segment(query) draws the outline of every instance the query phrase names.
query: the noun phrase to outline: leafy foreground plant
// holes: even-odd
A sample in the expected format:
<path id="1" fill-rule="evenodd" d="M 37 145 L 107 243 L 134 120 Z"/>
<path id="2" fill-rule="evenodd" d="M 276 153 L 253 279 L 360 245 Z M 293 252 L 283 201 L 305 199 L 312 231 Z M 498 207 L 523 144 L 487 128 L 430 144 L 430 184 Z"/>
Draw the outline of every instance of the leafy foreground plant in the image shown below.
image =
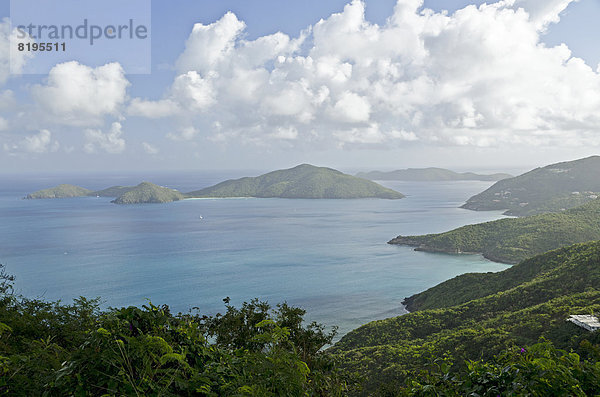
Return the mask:
<path id="1" fill-rule="evenodd" d="M 428 357 L 411 355 L 411 360 L 396 368 L 404 381 L 375 382 L 367 379 L 365 389 L 359 390 L 359 384 L 352 382 L 353 390 L 347 387 L 349 376 L 341 373 L 330 351 L 321 350 L 333 340 L 336 331 L 326 332 L 323 326 L 316 323 L 303 326 L 304 310 L 282 304 L 274 308 L 256 299 L 236 309 L 225 298 L 226 311 L 224 315 L 171 314 L 167 306 L 149 305 L 99 311 L 97 300 L 78 299 L 71 305 L 25 298 L 13 294 L 11 277 L 5 274 L 0 264 L 0 395 L 21 396 L 326 396 L 358 395 L 403 396 L 506 396 L 511 395 L 546 396 L 590 396 L 600 390 L 600 335 L 584 334 L 591 342 L 576 340 L 577 353 L 555 349 L 549 341 L 529 347 L 509 350 L 487 360 L 468 361 L 462 365 L 454 365 L 447 353 L 452 347 L 433 349 Z M 386 358 L 376 352 L 374 358 Z M 360 375 L 371 375 L 367 370 Z"/>
<path id="2" fill-rule="evenodd" d="M 132 307 L 99 311 L 97 300 L 79 299 L 72 305 L 28 299 L 12 294 L 12 278 L 1 271 L 0 279 L 0 394 L 13 396 L 58 395 L 204 396 L 341 396 L 345 387 L 330 357 L 319 350 L 331 342 L 337 330 L 326 333 L 323 326 L 316 323 L 303 326 L 304 310 L 281 304 L 273 309 L 267 303 L 254 300 L 238 309 L 225 300 L 227 310 L 224 315 L 204 316 L 193 314 L 172 314 L 166 305 L 156 306 L 151 303 L 140 308 Z"/>
<path id="3" fill-rule="evenodd" d="M 535 396 L 580 396 L 597 395 L 600 390 L 600 367 L 598 349 L 585 340 L 580 347 L 586 354 L 593 356 L 588 359 L 582 359 L 577 353 L 556 349 L 549 341 L 543 341 L 528 348 L 514 348 L 504 352 L 487 362 L 481 361 L 467 361 L 461 369 L 453 371 L 452 361 L 445 359 L 437 360 L 428 369 L 416 374 L 408 381 L 409 387 L 399 392 L 400 396 Z"/>

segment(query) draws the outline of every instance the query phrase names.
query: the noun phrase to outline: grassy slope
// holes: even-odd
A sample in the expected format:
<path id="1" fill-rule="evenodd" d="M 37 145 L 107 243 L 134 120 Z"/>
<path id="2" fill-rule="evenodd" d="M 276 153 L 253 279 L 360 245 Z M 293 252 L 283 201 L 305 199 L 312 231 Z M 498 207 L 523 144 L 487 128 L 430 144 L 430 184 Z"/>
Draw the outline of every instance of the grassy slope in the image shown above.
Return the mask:
<path id="1" fill-rule="evenodd" d="M 452 181 L 467 180 L 496 181 L 512 177 L 512 175 L 500 173 L 488 175 L 482 175 L 470 172 L 460 173 L 445 169 L 430 167 L 432 168 L 412 169 L 412 168 L 387 172 L 374 171 L 366 173 L 359 173 L 355 176 L 372 180 L 392 180 L 415 181 Z"/>
<path id="2" fill-rule="evenodd" d="M 576 243 L 600 239 L 600 198 L 578 207 L 559 213 L 552 213 L 536 215 L 528 217 L 503 219 L 479 224 L 464 226 L 448 232 L 418 236 L 399 236 L 393 239 L 388 243 L 415 246 L 420 250 L 453 253 L 481 253 L 487 258 L 501 262 L 510 263 L 516 263 L 526 258 L 564 246 Z"/>
<path id="3" fill-rule="evenodd" d="M 521 216 L 532 215 L 547 212 L 554 212 L 574 207 L 591 200 L 590 196 L 595 192 L 600 192 L 600 179 L 597 175 L 600 171 L 600 156 L 594 156 L 578 160 L 553 164 L 542 168 L 538 168 L 517 177 L 499 181 L 483 192 L 470 198 L 462 207 L 473 210 L 497 210 L 508 209 L 507 214 Z M 572 194 L 576 191 L 580 194 Z"/>
<path id="4" fill-rule="evenodd" d="M 600 241 L 571 246 L 553 251 L 524 262 L 514 268 L 502 272 L 478 293 L 467 292 L 470 280 L 465 277 L 454 299 L 464 293 L 480 297 L 456 306 L 420 311 L 394 318 L 372 322 L 353 331 L 342 338 L 330 351 L 337 356 L 348 370 L 364 374 L 366 390 L 372 391 L 384 384 L 401 382 L 407 371 L 413 371 L 450 351 L 457 358 L 488 358 L 509 346 L 535 343 L 542 335 L 561 347 L 569 347 L 587 332 L 565 321 L 569 314 L 587 314 L 600 311 Z"/>
<path id="5" fill-rule="evenodd" d="M 111 202 L 118 204 L 128 204 L 151 203 L 163 203 L 180 200 L 184 198 L 184 195 L 177 191 L 172 189 L 158 186 L 148 182 L 143 182 Z"/>
<path id="6" fill-rule="evenodd" d="M 267 198 L 271 197 L 290 198 L 335 199 L 370 198 L 401 199 L 404 195 L 367 180 L 351 176 L 329 168 L 319 167 L 304 164 L 290 169 L 276 171 L 256 177 L 249 177 L 226 181 L 211 187 L 188 193 L 189 197 L 256 197 Z"/>
<path id="7" fill-rule="evenodd" d="M 62 184 L 55 187 L 41 190 L 35 192 L 27 195 L 25 198 L 28 199 L 39 199 L 56 198 L 60 198 L 79 197 L 86 196 L 92 192 L 91 190 L 81 187 L 73 185 L 67 184 Z"/>

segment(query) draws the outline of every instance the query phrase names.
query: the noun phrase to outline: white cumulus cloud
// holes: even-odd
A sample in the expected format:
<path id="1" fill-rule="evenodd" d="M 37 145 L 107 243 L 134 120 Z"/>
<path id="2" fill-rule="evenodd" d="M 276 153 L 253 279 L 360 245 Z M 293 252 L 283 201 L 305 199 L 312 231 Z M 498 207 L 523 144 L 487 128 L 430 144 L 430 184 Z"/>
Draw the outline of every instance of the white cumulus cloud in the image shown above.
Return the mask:
<path id="1" fill-rule="evenodd" d="M 118 122 L 114 122 L 108 132 L 104 133 L 98 129 L 86 129 L 85 134 L 86 142 L 83 149 L 88 153 L 95 153 L 98 148 L 108 153 L 115 154 L 121 153 L 125 150 L 126 144 L 125 140 L 122 137 L 123 134 L 122 129 L 122 125 Z"/>
<path id="2" fill-rule="evenodd" d="M 3 18 L 0 22 L 0 84 L 4 84 L 11 74 L 20 74 L 27 61 L 33 57 L 34 52 L 24 51 L 19 51 L 11 47 L 19 42 L 24 43 L 31 43 L 35 41 L 28 36 L 25 38 L 17 40 L 17 33 L 16 29 L 11 30 L 10 20 L 7 18 Z"/>
<path id="3" fill-rule="evenodd" d="M 32 95 L 39 106 L 52 117 L 55 122 L 73 125 L 88 126 L 101 124 L 105 115 L 119 116 L 127 97 L 127 88 L 130 84 L 126 78 L 122 67 L 117 63 L 111 63 L 95 68 L 84 65 L 74 61 L 59 64 L 52 68 L 48 76 L 47 83 L 43 85 L 35 85 L 32 89 Z"/>
<path id="4" fill-rule="evenodd" d="M 59 143 L 56 141 L 52 141 L 52 135 L 50 131 L 46 130 L 41 130 L 39 133 L 34 135 L 25 137 L 21 144 L 21 146 L 25 151 L 33 153 L 42 153 L 50 151 L 56 151 L 59 147 Z"/>
<path id="5" fill-rule="evenodd" d="M 21 140 L 11 144 L 7 143 L 3 144 L 3 149 L 8 152 L 13 154 L 20 153 L 40 153 L 55 152 L 61 147 L 58 141 L 52 139 L 52 133 L 48 130 L 44 129 L 35 134 L 26 136 Z"/>
<path id="6" fill-rule="evenodd" d="M 600 75 L 578 58 L 564 45 L 549 47 L 542 43 L 541 36 L 549 24 L 559 22 L 561 14 L 573 0 L 503 0 L 478 6 L 470 5 L 449 15 L 424 9 L 422 0 L 399 0 L 384 26 L 374 24 L 365 19 L 365 2 L 353 0 L 343 10 L 308 27 L 296 37 L 276 33 L 251 40 L 245 39 L 245 23 L 229 12 L 211 25 L 196 24 L 176 65 L 178 74 L 162 99 L 155 101 L 134 99 L 128 113 L 148 117 L 172 117 L 175 125 L 188 125 L 185 129 L 169 135 L 171 139 L 194 140 L 201 129 L 207 138 L 219 141 L 231 139 L 259 143 L 309 142 L 316 145 L 405 145 L 418 141 L 426 144 L 488 147 L 523 142 L 534 145 L 553 145 L 567 135 L 573 145 L 600 145 L 593 137 L 600 128 Z"/>
<path id="7" fill-rule="evenodd" d="M 183 128 L 179 129 L 179 131 L 174 133 L 172 132 L 167 134 L 168 138 L 175 141 L 189 141 L 194 139 L 200 132 L 200 130 L 192 126 L 188 126 Z"/>
<path id="8" fill-rule="evenodd" d="M 333 109 L 333 117 L 340 121 L 353 123 L 360 122 L 365 122 L 369 120 L 371 110 L 371 106 L 369 102 L 366 98 L 362 97 L 355 93 L 349 92 L 344 92 L 336 103 Z"/>
<path id="9" fill-rule="evenodd" d="M 191 33 L 186 43 L 186 48 L 177 61 L 177 67 L 180 72 L 184 72 L 195 70 L 203 73 L 212 70 L 221 62 L 229 57 L 234 51 L 236 41 L 243 31 L 245 27 L 245 23 L 239 20 L 232 12 L 228 12 L 218 21 L 209 25 L 204 25 L 199 23 L 195 24 Z"/>
<path id="10" fill-rule="evenodd" d="M 157 147 L 151 144 L 146 142 L 142 142 L 142 147 L 144 151 L 148 154 L 153 155 L 158 154 L 160 151 Z"/>
<path id="11" fill-rule="evenodd" d="M 185 116 L 186 113 L 192 113 L 206 110 L 215 103 L 215 95 L 210 78 L 202 78 L 198 72 L 194 71 L 189 71 L 176 77 L 169 91 L 168 96 L 164 99 L 156 101 L 145 100 L 138 98 L 134 98 L 130 103 L 127 110 L 128 115 L 150 118 L 162 118 L 172 116 Z"/>
<path id="12" fill-rule="evenodd" d="M 167 99 L 156 101 L 143 100 L 139 98 L 134 98 L 129 105 L 127 113 L 132 116 L 139 116 L 149 118 L 161 118 L 175 115 L 179 113 L 180 109 L 178 103 L 171 99 Z"/>
<path id="13" fill-rule="evenodd" d="M 536 0 L 518 0 L 514 1 L 514 8 L 521 7 L 527 11 L 530 16 L 530 19 L 539 30 L 543 30 L 551 23 L 556 23 L 560 21 L 560 14 L 572 3 L 579 0 L 546 0 L 542 1 Z"/>
<path id="14" fill-rule="evenodd" d="M 181 105 L 188 108 L 192 111 L 198 111 L 206 108 L 215 102 L 213 89 L 210 81 L 201 77 L 196 71 L 190 71 L 177 77 L 173 83 L 171 97 L 177 99 Z"/>

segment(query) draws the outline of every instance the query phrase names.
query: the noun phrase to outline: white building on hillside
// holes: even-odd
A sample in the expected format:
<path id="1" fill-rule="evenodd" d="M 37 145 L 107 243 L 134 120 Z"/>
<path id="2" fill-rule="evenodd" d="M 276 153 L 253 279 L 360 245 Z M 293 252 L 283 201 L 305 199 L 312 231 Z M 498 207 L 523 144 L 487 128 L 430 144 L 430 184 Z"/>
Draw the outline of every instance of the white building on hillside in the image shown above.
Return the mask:
<path id="1" fill-rule="evenodd" d="M 593 332 L 600 329 L 600 322 L 597 317 L 590 315 L 571 315 L 567 320 L 589 331 Z"/>

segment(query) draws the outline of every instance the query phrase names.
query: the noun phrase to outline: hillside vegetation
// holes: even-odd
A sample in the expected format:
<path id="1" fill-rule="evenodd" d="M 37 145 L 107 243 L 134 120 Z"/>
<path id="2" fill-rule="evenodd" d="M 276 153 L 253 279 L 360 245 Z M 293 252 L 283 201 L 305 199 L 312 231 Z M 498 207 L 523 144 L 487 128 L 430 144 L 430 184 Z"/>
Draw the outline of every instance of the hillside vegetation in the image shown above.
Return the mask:
<path id="1" fill-rule="evenodd" d="M 398 391 L 385 391 L 381 395 L 392 396 L 521 396 L 525 397 L 538 396 L 574 396 L 585 397 L 597 394 L 600 389 L 600 353 L 598 346 L 585 339 L 575 348 L 578 351 L 558 349 L 550 342 L 543 340 L 535 345 L 509 348 L 489 360 L 468 360 L 456 366 L 450 358 L 435 359 L 426 370 L 416 371 L 409 376 L 406 387 Z M 598 337 L 592 334 L 589 338 L 598 341 Z"/>
<path id="2" fill-rule="evenodd" d="M 90 196 L 109 197 L 118 197 L 134 189 L 136 187 L 132 186 L 114 186 L 101 190 L 95 191 L 89 194 Z"/>
<path id="3" fill-rule="evenodd" d="M 440 290 L 436 299 L 429 299 L 429 308 L 441 308 L 419 311 L 394 318 L 369 323 L 347 334 L 329 351 L 341 361 L 346 370 L 363 375 L 363 390 L 399 390 L 410 374 L 430 366 L 437 359 L 450 355 L 455 360 L 491 360 L 493 356 L 510 347 L 534 344 L 542 336 L 561 348 L 575 347 L 589 333 L 566 321 L 570 314 L 588 314 L 600 311 L 600 242 L 592 242 L 559 249 L 528 260 L 491 278 L 478 292 L 470 292 L 469 288 L 478 289 L 471 276 L 455 279 L 457 293 L 448 295 L 449 302 L 444 301 L 449 285 Z M 455 306 L 446 306 L 472 298 L 476 298 Z M 482 281 L 491 275 L 483 275 L 476 280 Z"/>
<path id="4" fill-rule="evenodd" d="M 232 197 L 287 198 L 322 199 L 344 199 L 367 198 L 398 199 L 403 198 L 402 194 L 365 179 L 354 177 L 333 169 L 303 164 L 290 169 L 274 171 L 257 177 L 247 177 L 239 179 L 226 181 L 204 189 L 187 193 L 188 197 Z"/>
<path id="5" fill-rule="evenodd" d="M 548 258 L 555 258 L 555 252 L 539 255 L 521 262 L 503 271 L 495 273 L 491 272 L 485 273 L 468 273 L 454 277 L 427 290 L 405 299 L 404 303 L 410 312 L 421 310 L 444 308 L 461 304 L 475 299 L 505 291 L 527 282 L 531 282 L 542 274 L 556 270 L 556 260 L 548 261 Z M 593 246 L 598 243 L 589 243 Z"/>
<path id="6" fill-rule="evenodd" d="M 37 191 L 27 195 L 25 198 L 28 199 L 43 199 L 62 198 L 81 197 L 89 195 L 93 191 L 88 189 L 81 187 L 69 184 L 62 184 L 55 187 L 50 188 Z"/>
<path id="7" fill-rule="evenodd" d="M 557 248 L 577 243 L 600 239 L 600 200 L 595 200 L 578 207 L 559 213 L 550 213 L 518 218 L 509 218 L 478 224 L 464 226 L 444 233 L 415 236 L 399 236 L 389 241 L 390 244 L 396 244 L 414 246 L 423 251 L 451 253 L 481 253 L 487 258 L 495 261 L 507 263 L 516 263 L 526 258 Z"/>
<path id="8" fill-rule="evenodd" d="M 478 174 L 470 172 L 459 173 L 446 169 L 429 167 L 431 168 L 412 168 L 387 172 L 375 171 L 364 173 L 359 173 L 355 176 L 371 180 L 388 180 L 411 181 L 466 181 L 470 180 L 485 181 L 496 181 L 512 177 L 512 175 L 502 173 L 498 173 L 487 175 Z"/>
<path id="9" fill-rule="evenodd" d="M 501 180 L 483 192 L 470 198 L 461 208 L 480 211 L 485 210 L 506 210 L 507 215 L 525 216 L 548 212 L 555 212 L 575 207 L 600 196 L 600 155 L 567 162 L 558 163 L 535 169 L 522 175 L 513 178 Z"/>
<path id="10" fill-rule="evenodd" d="M 185 198 L 184 195 L 176 190 L 160 186 L 147 182 L 143 182 L 120 196 L 111 202 L 118 204 L 129 204 L 152 203 L 163 203 L 181 200 Z"/>

